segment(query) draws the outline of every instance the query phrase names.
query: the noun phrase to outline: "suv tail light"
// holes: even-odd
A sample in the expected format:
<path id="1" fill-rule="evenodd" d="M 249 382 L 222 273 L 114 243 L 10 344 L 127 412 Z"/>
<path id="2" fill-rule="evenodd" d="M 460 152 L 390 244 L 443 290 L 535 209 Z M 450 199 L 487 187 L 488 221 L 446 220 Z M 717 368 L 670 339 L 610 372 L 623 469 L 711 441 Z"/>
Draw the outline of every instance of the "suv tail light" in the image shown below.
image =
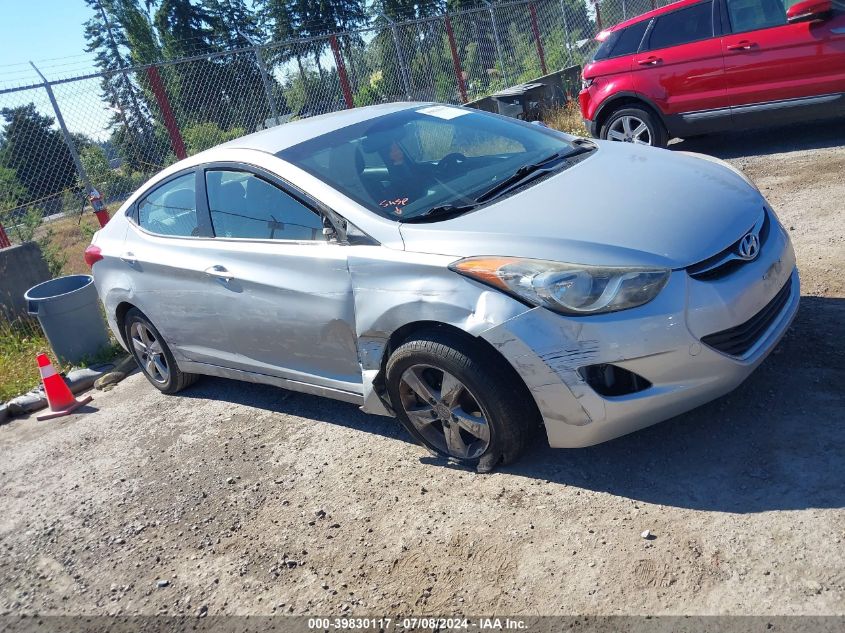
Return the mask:
<path id="1" fill-rule="evenodd" d="M 91 243 L 84 252 L 84 261 L 89 267 L 93 267 L 94 264 L 104 258 L 102 254 L 101 249 L 97 246 Z"/>

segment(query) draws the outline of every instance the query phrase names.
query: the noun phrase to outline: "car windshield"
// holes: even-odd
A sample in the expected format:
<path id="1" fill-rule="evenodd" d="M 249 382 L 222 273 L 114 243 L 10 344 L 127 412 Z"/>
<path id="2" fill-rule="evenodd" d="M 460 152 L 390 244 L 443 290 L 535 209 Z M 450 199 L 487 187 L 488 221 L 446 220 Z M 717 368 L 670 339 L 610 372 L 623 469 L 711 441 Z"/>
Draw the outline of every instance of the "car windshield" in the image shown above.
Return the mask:
<path id="1" fill-rule="evenodd" d="M 567 136 L 539 126 L 478 111 L 439 105 L 404 110 L 339 129 L 283 150 L 277 156 L 300 167 L 375 213 L 400 222 L 428 214 L 435 210 L 463 208 L 475 203 L 475 199 L 516 174 L 519 170 L 557 154 L 571 152 L 574 147 Z"/>

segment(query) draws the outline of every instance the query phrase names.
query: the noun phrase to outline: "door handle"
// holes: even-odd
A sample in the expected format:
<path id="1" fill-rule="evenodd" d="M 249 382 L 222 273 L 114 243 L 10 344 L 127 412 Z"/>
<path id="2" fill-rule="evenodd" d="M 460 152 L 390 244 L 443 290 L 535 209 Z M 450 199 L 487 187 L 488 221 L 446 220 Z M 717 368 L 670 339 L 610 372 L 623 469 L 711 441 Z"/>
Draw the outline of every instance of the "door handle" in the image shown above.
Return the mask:
<path id="1" fill-rule="evenodd" d="M 126 251 L 119 259 L 125 263 L 132 265 L 136 264 L 137 260 L 133 252 Z"/>
<path id="2" fill-rule="evenodd" d="M 751 50 L 756 44 L 747 40 L 742 40 L 734 44 L 729 44 L 726 46 L 727 50 L 736 51 L 747 50 Z"/>
<path id="3" fill-rule="evenodd" d="M 224 281 L 228 282 L 233 279 L 233 275 L 222 265 L 214 265 L 205 269 L 205 273 L 210 276 Z"/>
<path id="4" fill-rule="evenodd" d="M 651 56 L 644 59 L 637 60 L 637 64 L 642 65 L 655 65 L 662 62 L 661 58 L 655 56 Z"/>

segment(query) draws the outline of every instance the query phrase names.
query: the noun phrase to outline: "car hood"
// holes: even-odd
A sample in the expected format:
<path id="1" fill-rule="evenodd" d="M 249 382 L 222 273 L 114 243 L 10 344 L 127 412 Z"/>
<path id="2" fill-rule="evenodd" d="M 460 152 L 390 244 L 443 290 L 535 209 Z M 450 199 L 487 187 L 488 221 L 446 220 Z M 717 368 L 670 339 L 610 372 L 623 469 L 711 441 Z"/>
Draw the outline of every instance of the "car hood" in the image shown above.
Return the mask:
<path id="1" fill-rule="evenodd" d="M 515 256 L 597 265 L 644 265 L 679 268 L 699 262 L 730 246 L 756 223 L 765 202 L 762 196 L 738 174 L 724 166 L 692 155 L 625 143 L 599 142 L 599 149 L 578 164 L 502 200 L 450 220 L 421 224 L 401 224 L 406 250 L 460 256 L 485 255 Z"/>

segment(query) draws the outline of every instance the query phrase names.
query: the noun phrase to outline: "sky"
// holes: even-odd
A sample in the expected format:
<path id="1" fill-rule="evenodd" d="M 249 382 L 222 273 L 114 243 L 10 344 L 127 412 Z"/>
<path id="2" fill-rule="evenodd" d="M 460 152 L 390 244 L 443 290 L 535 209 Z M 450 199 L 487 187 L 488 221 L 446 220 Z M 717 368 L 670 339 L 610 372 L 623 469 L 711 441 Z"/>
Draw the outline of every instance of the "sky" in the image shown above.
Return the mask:
<path id="1" fill-rule="evenodd" d="M 82 0 L 0 0 L 0 90 L 40 83 L 40 79 L 28 62 L 32 60 L 49 80 L 55 80 L 97 72 L 91 54 L 85 52 L 86 43 L 83 32 L 83 23 L 93 15 Z M 56 85 L 54 92 L 69 130 L 73 133 L 81 133 L 97 140 L 104 140 L 110 135 L 106 129 L 113 112 L 100 99 L 99 80 L 91 79 L 85 81 Z M 0 109 L 35 103 L 39 112 L 55 117 L 44 88 L 0 94 Z"/>
<path id="2" fill-rule="evenodd" d="M 45 90 L 41 86 L 27 90 L 2 93 L 7 89 L 42 83 L 28 62 L 33 61 L 49 81 L 53 81 L 97 72 L 92 54 L 86 52 L 83 25 L 94 14 L 82 0 L 0 0 L 0 109 L 34 103 L 39 112 L 55 117 Z M 53 90 L 70 133 L 80 133 L 98 141 L 105 141 L 110 135 L 108 125 L 115 113 L 102 101 L 99 77 L 54 85 Z M 326 51 L 327 60 L 332 54 Z"/>
<path id="3" fill-rule="evenodd" d="M 0 11 L 2 15 L 0 22 L 0 89 L 37 81 L 37 77 L 28 64 L 30 60 L 35 62 L 49 79 L 64 77 L 83 73 L 92 69 L 92 56 L 84 52 L 85 44 L 82 24 L 93 15 L 82 0 L 0 0 Z"/>

